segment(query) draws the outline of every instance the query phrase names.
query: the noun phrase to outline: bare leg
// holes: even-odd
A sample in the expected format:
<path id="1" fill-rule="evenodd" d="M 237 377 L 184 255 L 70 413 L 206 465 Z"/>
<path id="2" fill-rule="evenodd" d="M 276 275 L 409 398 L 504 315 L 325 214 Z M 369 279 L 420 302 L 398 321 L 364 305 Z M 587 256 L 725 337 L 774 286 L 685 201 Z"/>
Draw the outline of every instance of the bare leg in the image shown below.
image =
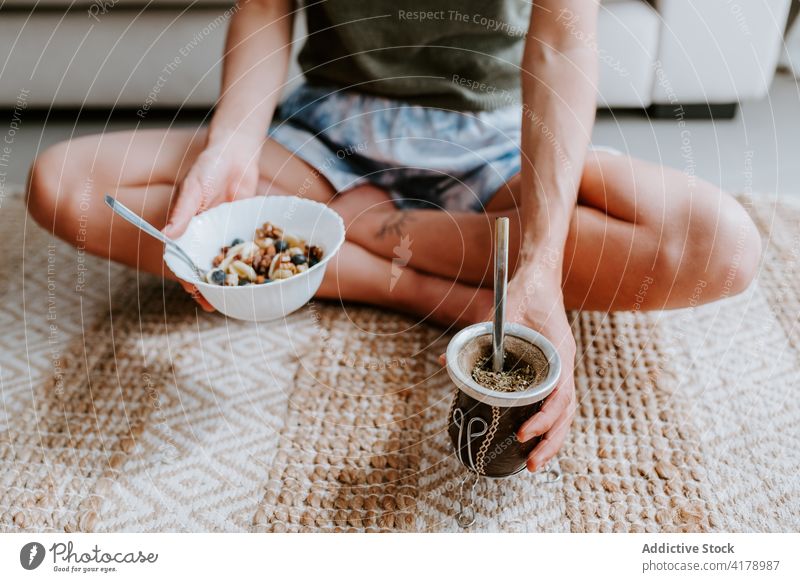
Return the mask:
<path id="1" fill-rule="evenodd" d="M 124 203 L 159 228 L 165 224 L 174 191 L 203 146 L 205 137 L 202 132 L 178 131 L 138 131 L 83 137 L 51 147 L 37 159 L 32 169 L 28 195 L 29 212 L 43 227 L 72 244 L 82 243 L 86 251 L 160 276 L 173 277 L 162 261 L 162 245 L 111 213 L 102 200 L 104 192 L 111 192 Z M 425 275 L 399 263 L 379 257 L 348 242 L 328 270 L 318 296 L 374 304 L 396 309 L 444 324 L 472 322 L 477 317 L 473 299 L 482 296 L 483 291 L 446 279 Z M 262 192 L 302 193 L 319 201 L 329 201 L 336 193 L 319 173 L 274 142 L 267 142 L 260 163 Z"/>
<path id="2" fill-rule="evenodd" d="M 677 172 L 670 176 L 677 210 L 666 211 L 661 194 L 661 207 L 637 192 L 640 182 L 654 176 L 630 175 L 635 164 L 620 158 L 588 167 L 581 190 L 581 203 L 572 226 L 565 268 L 565 293 L 569 307 L 600 308 L 642 308 L 681 304 L 681 300 L 669 301 L 674 284 L 667 285 L 667 293 L 651 293 L 637 304 L 641 284 L 661 273 L 660 279 L 672 283 L 680 273 L 677 268 L 687 248 L 699 248 L 694 263 L 714 266 L 714 254 L 707 253 L 709 235 L 722 247 L 730 246 L 731 219 L 721 212 L 742 211 L 716 190 L 707 199 L 717 202 L 701 212 L 687 204 L 685 177 Z M 466 322 L 484 312 L 492 300 L 486 292 L 473 289 L 468 283 L 486 281 L 491 241 L 491 215 L 500 211 L 513 217 L 517 185 L 514 180 L 490 203 L 489 214 L 450 214 L 421 211 L 397 213 L 380 190 L 365 188 L 337 197 L 332 205 L 344 215 L 365 212 L 358 222 L 378 229 L 382 236 L 359 239 L 360 228 L 350 227 L 349 238 L 361 241 L 372 253 L 348 248 L 348 253 L 361 258 L 335 269 L 321 292 L 324 296 L 394 307 L 442 322 Z M 39 157 L 32 171 L 29 198 L 31 214 L 46 228 L 74 245 L 80 228 L 85 229 L 87 251 L 154 273 L 171 276 L 162 263 L 162 246 L 112 215 L 101 201 L 102 192 L 111 191 L 157 226 L 164 224 L 175 188 L 203 144 L 204 134 L 181 131 L 141 131 L 82 138 L 56 146 Z M 336 193 L 316 171 L 273 142 L 267 142 L 261 162 L 263 191 L 301 192 L 320 201 L 330 201 Z M 395 251 L 403 232 L 413 233 L 412 255 L 406 260 Z M 740 220 L 739 239 L 745 248 L 753 249 L 749 221 Z M 747 279 L 753 261 L 739 260 L 738 280 Z M 689 237 L 685 226 L 694 213 L 694 222 L 708 229 L 694 228 L 697 236 Z M 696 286 L 696 273 L 681 265 L 684 279 Z M 404 283 L 391 293 L 387 292 L 400 271 Z M 436 276 L 425 276 L 419 270 L 427 270 Z M 729 287 L 734 292 L 740 289 L 735 283 Z M 708 290 L 703 299 L 714 298 Z M 463 284 L 453 285 L 457 277 Z"/>
<path id="3" fill-rule="evenodd" d="M 572 221 L 564 259 L 564 296 L 568 309 L 654 309 L 685 306 L 692 300 L 701 303 L 744 290 L 754 275 L 760 253 L 760 237 L 745 211 L 731 197 L 708 183 L 693 180 L 681 172 L 622 156 L 600 153 L 588 159 L 579 195 L 579 203 Z M 512 218 L 511 242 L 513 266 L 521 235 L 518 209 L 519 181 L 518 176 L 497 193 L 485 213 L 448 213 L 432 210 L 398 211 L 378 188 L 363 187 L 345 194 L 335 205 L 349 223 L 348 238 L 382 257 L 395 257 L 398 246 L 409 247 L 409 267 L 476 285 L 491 285 L 490 264 L 494 216 L 502 214 Z"/>
<path id="4" fill-rule="evenodd" d="M 201 150 L 205 141 L 205 132 L 147 130 L 82 137 L 59 144 L 47 150 L 38 157 L 31 171 L 28 198 L 29 212 L 43 227 L 71 244 L 75 244 L 80 234 L 87 251 L 151 273 L 171 277 L 162 260 L 163 245 L 112 214 L 103 201 L 103 194 L 110 191 L 125 204 L 160 229 L 165 225 L 175 190 Z M 328 182 L 299 158 L 294 157 L 277 143 L 268 141 L 265 145 L 260 164 L 263 191 L 267 193 L 277 191 L 296 193 L 303 184 L 312 185 L 303 189 L 307 197 L 328 201 L 334 193 Z"/>

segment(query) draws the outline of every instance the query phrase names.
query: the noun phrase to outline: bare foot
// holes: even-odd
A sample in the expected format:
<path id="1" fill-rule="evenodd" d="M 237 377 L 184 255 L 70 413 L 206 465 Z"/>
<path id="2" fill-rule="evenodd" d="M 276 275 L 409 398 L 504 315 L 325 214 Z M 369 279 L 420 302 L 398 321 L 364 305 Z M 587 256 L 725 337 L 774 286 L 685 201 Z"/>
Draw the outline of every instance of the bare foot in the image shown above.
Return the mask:
<path id="1" fill-rule="evenodd" d="M 387 192 L 371 186 L 363 186 L 337 196 L 330 206 L 343 217 L 347 230 L 347 239 L 388 260 L 396 260 L 399 251 L 407 256 L 409 266 L 419 271 L 478 287 L 491 285 L 491 258 L 493 218 L 483 213 L 451 212 L 427 209 L 398 209 Z M 513 269 L 516 259 L 517 241 L 512 237 L 510 262 Z"/>
<path id="2" fill-rule="evenodd" d="M 393 262 L 373 254 L 353 242 L 346 242 L 329 264 L 322 285 L 317 293 L 318 298 L 365 303 L 413 315 L 421 322 L 426 321 L 449 327 L 453 326 L 460 327 L 474 323 L 480 319 L 492 302 L 491 292 L 420 272 L 398 262 Z"/>

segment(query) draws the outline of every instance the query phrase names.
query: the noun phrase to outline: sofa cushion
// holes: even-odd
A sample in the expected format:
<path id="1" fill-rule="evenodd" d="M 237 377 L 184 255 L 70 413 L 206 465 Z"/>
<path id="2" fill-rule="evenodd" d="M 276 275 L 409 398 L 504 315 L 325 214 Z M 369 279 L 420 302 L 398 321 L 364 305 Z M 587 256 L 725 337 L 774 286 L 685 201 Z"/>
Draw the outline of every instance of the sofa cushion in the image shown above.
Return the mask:
<path id="1" fill-rule="evenodd" d="M 653 64 L 657 57 L 660 19 L 656 11 L 648 4 L 639 0 L 617 0 L 605 3 L 600 9 L 598 31 L 599 79 L 598 102 L 601 106 L 626 107 L 636 108 L 650 106 L 654 70 Z"/>
<path id="2" fill-rule="evenodd" d="M 775 70 L 789 7 L 789 0 L 740 0 L 734 3 L 727 0 L 658 0 L 657 5 L 663 21 L 659 50 L 659 68 L 654 88 L 654 103 L 724 103 L 748 99 L 759 99 L 766 95 Z"/>
<path id="3" fill-rule="evenodd" d="M 3 72 L 0 87 L 0 102 L 14 104 L 21 90 L 26 90 L 28 106 L 126 106 L 146 111 L 157 106 L 204 105 L 214 103 L 219 91 L 220 64 L 230 11 L 222 8 L 183 11 L 178 9 L 138 12 L 114 9 L 95 20 L 80 12 L 71 13 L 43 12 L 30 19 L 26 13 L 9 13 L 0 18 L 0 54 L 13 55 Z"/>

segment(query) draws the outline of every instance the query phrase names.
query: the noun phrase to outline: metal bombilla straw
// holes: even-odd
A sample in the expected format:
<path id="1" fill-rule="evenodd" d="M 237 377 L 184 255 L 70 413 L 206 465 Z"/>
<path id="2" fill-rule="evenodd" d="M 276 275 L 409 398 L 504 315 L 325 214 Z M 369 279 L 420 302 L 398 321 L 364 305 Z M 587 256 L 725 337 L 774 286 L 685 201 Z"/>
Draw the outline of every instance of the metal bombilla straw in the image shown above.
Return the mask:
<path id="1" fill-rule="evenodd" d="M 494 308 L 492 368 L 495 373 L 502 372 L 504 365 L 504 351 L 503 347 L 504 337 L 505 306 L 507 289 L 508 269 L 509 223 L 508 217 L 497 217 L 496 222 L 494 274 Z"/>
<path id="2" fill-rule="evenodd" d="M 502 372 L 504 365 L 504 329 L 508 263 L 509 221 L 508 217 L 498 217 L 496 221 L 496 227 L 494 251 L 495 255 L 494 268 L 494 313 L 492 343 L 492 368 L 495 373 Z M 476 520 L 475 512 L 472 506 L 475 489 L 480 476 L 476 473 L 471 473 L 464 478 L 461 484 L 456 521 L 461 528 L 467 528 L 473 525 Z"/>

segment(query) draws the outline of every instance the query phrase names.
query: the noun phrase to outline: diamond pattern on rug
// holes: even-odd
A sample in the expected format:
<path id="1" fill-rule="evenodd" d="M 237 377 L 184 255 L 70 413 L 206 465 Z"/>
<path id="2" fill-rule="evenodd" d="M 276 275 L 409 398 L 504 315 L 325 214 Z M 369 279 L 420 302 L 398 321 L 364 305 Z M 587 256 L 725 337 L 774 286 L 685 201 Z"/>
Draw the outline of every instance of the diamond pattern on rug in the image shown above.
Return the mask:
<path id="1" fill-rule="evenodd" d="M 110 317 L 100 319 L 98 324 L 86 330 L 85 342 L 75 342 L 64 354 L 64 363 L 57 378 L 43 383 L 33 391 L 33 406 L 13 422 L 3 437 L 2 463 L 4 475 L 17 483 L 23 482 L 26 487 L 7 491 L 6 497 L 18 510 L 0 516 L 4 526 L 10 525 L 7 520 L 11 518 L 17 527 L 26 531 L 94 531 L 100 506 L 113 477 L 136 446 L 136 440 L 142 433 L 152 410 L 142 383 L 145 374 L 155 386 L 163 384 L 170 377 L 170 363 L 165 354 L 151 350 L 146 341 L 140 341 L 129 320 L 112 312 Z M 147 364 L 137 368 L 116 366 L 117 357 L 147 360 Z M 123 301 L 125 312 L 130 303 Z"/>
<path id="2" fill-rule="evenodd" d="M 178 286 L 137 274 L 72 250 L 26 221 L 22 197 L 7 197 L 0 213 L 0 234 L 25 266 L 4 262 L 0 288 L 6 307 L 0 314 L 6 331 L 0 339 L 0 531 L 459 531 L 454 519 L 465 472 L 454 456 L 444 425 L 454 387 L 436 361 L 450 337 L 437 330 L 379 310 L 314 302 L 285 321 L 259 326 L 201 313 Z M 475 531 L 796 531 L 800 526 L 800 445 L 800 402 L 797 398 L 800 300 L 800 207 L 782 201 L 755 198 L 748 206 L 767 242 L 759 282 L 744 295 L 704 307 L 651 315 L 583 313 L 572 316 L 579 356 L 576 374 L 579 407 L 575 425 L 553 468 L 561 468 L 563 479 L 549 484 L 542 474 L 479 482 L 474 495 Z"/>
<path id="3" fill-rule="evenodd" d="M 723 517 L 720 528 L 727 531 L 792 531 L 800 527 L 800 480 L 796 469 L 800 466 L 800 400 L 796 397 L 800 382 L 800 329 L 797 324 L 800 313 L 800 236 L 800 206 L 785 201 L 742 198 L 764 236 L 764 253 L 757 284 L 740 296 L 708 305 L 671 314 L 663 318 L 662 326 L 670 359 L 683 368 L 679 389 L 694 403 L 690 411 L 699 430 L 704 452 L 704 467 Z"/>

